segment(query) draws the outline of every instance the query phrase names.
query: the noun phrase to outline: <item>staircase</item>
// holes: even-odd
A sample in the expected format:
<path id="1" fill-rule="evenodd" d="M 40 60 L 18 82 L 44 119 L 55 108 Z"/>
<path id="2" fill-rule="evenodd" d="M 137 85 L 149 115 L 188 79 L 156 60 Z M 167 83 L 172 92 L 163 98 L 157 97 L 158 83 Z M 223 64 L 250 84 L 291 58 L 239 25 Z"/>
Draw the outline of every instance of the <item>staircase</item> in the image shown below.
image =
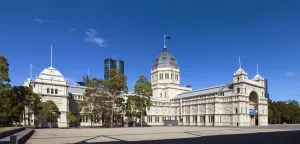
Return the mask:
<path id="1" fill-rule="evenodd" d="M 26 129 L 23 127 L 19 127 L 21 128 L 15 128 L 7 130 L 0 131 L 0 144 L 25 144 L 26 142 L 34 132 L 34 129 Z"/>

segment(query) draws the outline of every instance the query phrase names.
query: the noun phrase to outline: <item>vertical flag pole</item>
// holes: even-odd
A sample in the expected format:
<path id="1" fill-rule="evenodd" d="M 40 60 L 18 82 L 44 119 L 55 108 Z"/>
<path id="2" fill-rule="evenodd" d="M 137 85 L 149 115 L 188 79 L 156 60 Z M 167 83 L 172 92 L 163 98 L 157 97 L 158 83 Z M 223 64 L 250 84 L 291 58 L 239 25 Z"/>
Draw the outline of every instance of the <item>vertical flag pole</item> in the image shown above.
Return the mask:
<path id="1" fill-rule="evenodd" d="M 240 57 L 239 55 L 239 66 L 241 69 L 241 64 Z"/>
<path id="2" fill-rule="evenodd" d="M 166 37 L 164 34 L 164 46 L 166 46 L 165 40 L 166 40 L 165 36 Z"/>
<path id="3" fill-rule="evenodd" d="M 51 46 L 51 68 L 52 66 L 52 44 Z"/>
<path id="4" fill-rule="evenodd" d="M 32 80 L 32 67 L 33 67 L 31 63 L 30 65 L 30 77 Z"/>
<path id="5" fill-rule="evenodd" d="M 257 64 L 257 75 L 258 73 L 258 62 Z"/>

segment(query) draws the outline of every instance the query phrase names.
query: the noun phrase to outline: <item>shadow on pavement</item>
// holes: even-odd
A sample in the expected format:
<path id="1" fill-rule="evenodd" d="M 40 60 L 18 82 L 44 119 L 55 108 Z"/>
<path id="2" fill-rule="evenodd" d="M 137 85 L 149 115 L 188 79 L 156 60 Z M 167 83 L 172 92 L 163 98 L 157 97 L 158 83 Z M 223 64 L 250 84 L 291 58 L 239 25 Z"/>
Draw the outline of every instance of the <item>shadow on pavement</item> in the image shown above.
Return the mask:
<path id="1" fill-rule="evenodd" d="M 79 143 L 90 144 L 107 144 L 105 143 L 114 144 L 126 144 L 124 143 L 141 144 L 147 143 L 152 144 L 279 144 L 300 143 L 300 131 L 286 131 L 284 132 L 275 132 L 263 133 L 243 134 L 227 135 L 209 136 L 205 136 L 201 137 L 201 136 L 194 138 L 171 139 L 161 140 L 138 141 L 136 141 L 132 142 L 119 140 L 120 141 L 102 142 L 93 142 L 91 143 L 83 141 Z"/>

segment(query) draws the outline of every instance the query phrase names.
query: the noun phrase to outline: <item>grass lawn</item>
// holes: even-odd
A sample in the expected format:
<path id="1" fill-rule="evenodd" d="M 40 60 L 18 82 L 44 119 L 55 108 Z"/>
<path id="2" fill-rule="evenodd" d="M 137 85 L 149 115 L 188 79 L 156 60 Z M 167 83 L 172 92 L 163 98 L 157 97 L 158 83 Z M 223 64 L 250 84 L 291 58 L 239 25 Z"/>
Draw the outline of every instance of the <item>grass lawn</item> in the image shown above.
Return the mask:
<path id="1" fill-rule="evenodd" d="M 16 128 L 14 127 L 0 127 L 0 130 L 7 130 L 12 128 Z"/>

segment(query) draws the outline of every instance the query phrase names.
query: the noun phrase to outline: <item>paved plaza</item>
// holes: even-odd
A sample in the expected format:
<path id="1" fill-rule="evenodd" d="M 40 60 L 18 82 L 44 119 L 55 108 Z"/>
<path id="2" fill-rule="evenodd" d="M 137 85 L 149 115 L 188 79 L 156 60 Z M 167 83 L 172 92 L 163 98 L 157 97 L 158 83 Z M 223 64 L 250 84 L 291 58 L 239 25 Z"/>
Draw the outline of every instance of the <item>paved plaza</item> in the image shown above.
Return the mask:
<path id="1" fill-rule="evenodd" d="M 72 143 L 110 143 L 114 144 L 121 143 L 155 143 L 153 144 L 164 143 L 181 144 L 199 143 L 203 144 L 207 143 L 211 144 L 218 143 L 226 143 L 230 144 L 237 143 L 245 144 L 249 143 L 253 144 L 262 143 L 278 143 L 299 142 L 300 140 L 299 136 L 300 132 L 300 125 L 272 125 L 274 126 L 262 127 L 179 127 L 146 127 L 142 128 L 138 127 L 132 128 L 82 128 L 60 129 L 36 129 L 35 132 L 27 142 L 30 144 L 49 144 Z"/>

